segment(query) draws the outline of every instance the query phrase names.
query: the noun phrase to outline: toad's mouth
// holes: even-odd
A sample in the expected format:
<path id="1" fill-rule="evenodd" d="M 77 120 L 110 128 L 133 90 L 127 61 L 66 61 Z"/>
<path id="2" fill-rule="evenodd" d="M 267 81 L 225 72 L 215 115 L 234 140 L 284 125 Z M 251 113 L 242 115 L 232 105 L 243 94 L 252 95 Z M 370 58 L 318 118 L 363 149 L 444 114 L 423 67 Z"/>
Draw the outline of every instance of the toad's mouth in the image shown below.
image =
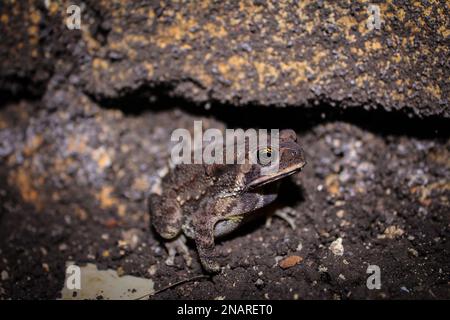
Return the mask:
<path id="1" fill-rule="evenodd" d="M 270 183 L 284 178 L 294 174 L 301 171 L 302 169 L 306 164 L 306 162 L 302 162 L 302 163 L 292 166 L 286 168 L 269 175 L 265 175 L 258 178 L 253 181 L 248 185 L 248 189 L 254 189 L 266 185 Z"/>

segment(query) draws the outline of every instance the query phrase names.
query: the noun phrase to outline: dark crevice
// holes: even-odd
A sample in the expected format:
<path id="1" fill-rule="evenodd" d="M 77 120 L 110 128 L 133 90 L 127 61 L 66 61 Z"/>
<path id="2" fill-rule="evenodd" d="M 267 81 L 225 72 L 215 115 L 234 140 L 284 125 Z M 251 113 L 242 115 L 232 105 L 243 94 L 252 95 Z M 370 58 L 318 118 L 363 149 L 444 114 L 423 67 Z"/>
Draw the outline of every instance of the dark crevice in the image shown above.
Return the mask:
<path id="1" fill-rule="evenodd" d="M 387 111 L 382 108 L 367 110 L 362 107 L 342 108 L 325 104 L 312 107 L 284 107 L 264 106 L 253 104 L 238 107 L 231 104 L 226 104 L 218 102 L 196 103 L 173 94 L 173 87 L 168 85 L 159 85 L 151 88 L 143 87 L 117 98 L 98 98 L 92 97 L 101 107 L 121 110 L 124 114 L 136 116 L 148 111 L 158 112 L 174 108 L 178 108 L 190 114 L 197 116 L 211 116 L 226 123 L 229 128 L 292 128 L 299 132 L 304 132 L 310 130 L 316 125 L 339 121 L 346 122 L 380 135 L 402 135 L 420 138 L 447 140 L 450 136 L 450 119 L 435 115 L 426 117 L 420 117 L 401 110 Z"/>
<path id="2" fill-rule="evenodd" d="M 16 79 L 10 81 L 14 86 L 7 89 L 0 89 L 0 109 L 10 104 L 17 103 L 24 100 L 33 102 L 41 100 L 45 92 L 44 88 L 46 84 L 42 84 L 38 85 L 24 79 Z M 38 87 L 41 89 L 31 90 L 25 88 L 34 87 Z M 2 87 L 5 88 L 6 86 Z"/>

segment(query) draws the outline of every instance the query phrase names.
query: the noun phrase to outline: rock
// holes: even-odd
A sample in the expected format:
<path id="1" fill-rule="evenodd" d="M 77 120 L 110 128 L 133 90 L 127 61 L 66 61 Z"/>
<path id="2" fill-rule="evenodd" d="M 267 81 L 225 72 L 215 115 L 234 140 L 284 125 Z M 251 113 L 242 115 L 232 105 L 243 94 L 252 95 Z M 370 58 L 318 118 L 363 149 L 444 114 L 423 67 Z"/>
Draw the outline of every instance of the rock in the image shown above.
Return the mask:
<path id="1" fill-rule="evenodd" d="M 408 253 L 413 256 L 416 257 L 418 257 L 419 254 L 418 251 L 413 248 L 408 248 Z"/>
<path id="2" fill-rule="evenodd" d="M 130 248 L 131 250 L 135 250 L 139 244 L 140 240 L 141 231 L 139 229 L 133 228 L 126 231 L 122 231 L 123 243 L 122 241 L 121 246 L 126 246 Z"/>
<path id="3" fill-rule="evenodd" d="M 338 238 L 330 244 L 329 249 L 334 255 L 338 256 L 342 256 L 344 253 L 344 248 L 342 244 L 342 238 Z"/>
<path id="4" fill-rule="evenodd" d="M 96 265 L 92 264 L 88 264 L 85 266 L 81 267 L 81 281 L 79 290 L 70 290 L 65 284 L 61 291 L 62 300 L 73 300 L 96 299 L 100 297 L 107 300 L 127 299 L 132 300 L 142 297 L 147 300 L 154 291 L 154 283 L 151 279 L 141 278 L 124 274 L 123 270 L 119 272 L 110 269 L 106 270 L 98 270 Z M 64 282 L 64 285 L 67 281 L 67 278 Z M 72 294 L 77 291 L 76 295 Z"/>
<path id="5" fill-rule="evenodd" d="M 382 239 L 384 238 L 393 239 L 401 236 L 404 234 L 404 230 L 399 227 L 395 226 L 390 226 L 386 228 L 383 235 L 382 235 L 378 237 Z"/>
<path id="6" fill-rule="evenodd" d="M 345 214 L 345 211 L 341 209 L 342 210 L 338 210 L 336 213 L 336 216 L 339 218 L 343 218 Z"/>
<path id="7" fill-rule="evenodd" d="M 350 107 L 361 109 L 380 106 L 388 110 L 404 109 L 423 116 L 438 115 L 450 117 L 447 61 L 450 49 L 445 43 L 448 36 L 447 17 L 439 2 L 431 2 L 426 5 L 404 1 L 382 4 L 378 7 L 383 21 L 379 30 L 367 27 L 369 4 L 349 1 L 327 2 L 321 6 L 314 2 L 275 3 L 265 6 L 254 6 L 251 2 L 240 5 L 236 2 L 210 2 L 201 7 L 192 2 L 182 6 L 163 2 L 159 8 L 152 1 L 128 2 L 99 2 L 90 0 L 84 2 L 83 19 L 91 25 L 108 25 L 108 31 L 94 27 L 83 30 L 67 30 L 65 2 L 52 3 L 50 10 L 42 6 L 26 6 L 20 1 L 7 1 L 1 8 L 3 15 L 0 27 L 5 40 L 0 43 L 0 89 L 13 93 L 22 91 L 37 94 L 50 82 L 67 79 L 93 96 L 107 98 L 118 98 L 124 93 L 135 92 L 144 85 L 150 89 L 159 85 L 169 89 L 173 94 L 202 103 L 216 101 L 243 106 L 250 102 L 265 106 L 280 106 L 313 107 L 317 105 L 330 104 L 343 109 Z M 128 14 L 116 14 L 119 7 Z"/>
<path id="8" fill-rule="evenodd" d="M 256 287 L 261 288 L 264 286 L 264 282 L 263 280 L 258 278 L 256 282 L 255 283 Z"/>
<path id="9" fill-rule="evenodd" d="M 9 279 L 9 275 L 7 271 L 5 270 L 3 270 L 0 275 L 1 280 L 4 281 Z"/>
<path id="10" fill-rule="evenodd" d="M 285 258 L 278 263 L 281 268 L 283 269 L 287 269 L 292 267 L 302 262 L 303 260 L 303 258 L 301 256 L 293 255 Z"/>

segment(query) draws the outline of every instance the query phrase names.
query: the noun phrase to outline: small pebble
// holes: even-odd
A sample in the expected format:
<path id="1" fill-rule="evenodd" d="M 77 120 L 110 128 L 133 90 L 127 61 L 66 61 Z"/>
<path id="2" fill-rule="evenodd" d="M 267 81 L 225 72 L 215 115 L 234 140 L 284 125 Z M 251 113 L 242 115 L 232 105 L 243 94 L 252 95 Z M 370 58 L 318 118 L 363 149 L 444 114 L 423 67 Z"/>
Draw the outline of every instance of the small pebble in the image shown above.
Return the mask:
<path id="1" fill-rule="evenodd" d="M 339 218 L 343 218 L 345 214 L 345 211 L 344 210 L 340 210 L 336 212 L 336 216 Z"/>
<path id="2" fill-rule="evenodd" d="M 263 280 L 258 278 L 255 283 L 256 287 L 260 288 L 264 286 L 264 282 Z"/>
<path id="3" fill-rule="evenodd" d="M 42 266 L 45 272 L 49 272 L 49 265 L 47 263 L 43 263 Z"/>
<path id="4" fill-rule="evenodd" d="M 408 248 L 408 253 L 409 253 L 414 256 L 417 257 L 418 257 L 418 251 L 412 248 Z"/>
<path id="5" fill-rule="evenodd" d="M 294 256 L 290 256 L 284 259 L 279 262 L 279 266 L 283 269 L 291 268 L 292 267 L 302 262 L 303 258 L 301 256 L 293 255 Z"/>
<path id="6" fill-rule="evenodd" d="M 334 255 L 338 256 L 342 256 L 344 253 L 344 248 L 342 244 L 342 238 L 338 238 L 330 244 L 329 249 Z"/>
<path id="7" fill-rule="evenodd" d="M 4 281 L 9 279 L 9 275 L 7 271 L 5 270 L 4 269 L 1 273 L 1 280 Z"/>

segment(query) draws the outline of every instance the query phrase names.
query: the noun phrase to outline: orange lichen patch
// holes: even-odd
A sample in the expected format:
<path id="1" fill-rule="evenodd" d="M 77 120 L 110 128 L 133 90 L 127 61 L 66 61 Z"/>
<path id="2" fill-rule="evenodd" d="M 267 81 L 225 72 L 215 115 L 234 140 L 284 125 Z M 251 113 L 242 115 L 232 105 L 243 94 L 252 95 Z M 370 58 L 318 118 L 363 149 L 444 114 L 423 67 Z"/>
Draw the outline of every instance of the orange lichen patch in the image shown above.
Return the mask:
<path id="1" fill-rule="evenodd" d="M 396 12 L 396 17 L 402 22 L 404 21 L 405 17 L 405 10 L 401 8 Z"/>
<path id="2" fill-rule="evenodd" d="M 97 196 L 97 198 L 100 202 L 100 205 L 102 209 L 107 209 L 118 205 L 119 203 L 119 199 L 110 194 L 114 191 L 112 186 L 103 186 L 100 192 Z"/>
<path id="3" fill-rule="evenodd" d="M 97 165 L 101 171 L 110 166 L 112 162 L 112 157 L 108 151 L 104 148 L 102 147 L 97 149 L 93 150 L 92 157 L 97 163 Z"/>
<path id="4" fill-rule="evenodd" d="M 30 16 L 30 19 L 31 23 L 36 25 L 39 24 L 39 23 L 41 19 L 41 15 L 39 11 L 35 9 L 32 9 Z"/>
<path id="5" fill-rule="evenodd" d="M 154 66 L 150 63 L 146 62 L 145 61 L 142 65 L 146 71 L 147 73 L 147 78 L 149 79 L 153 76 L 154 72 Z"/>
<path id="6" fill-rule="evenodd" d="M 30 172 L 23 167 L 11 172 L 7 181 L 12 185 L 16 186 L 23 200 L 28 203 L 33 204 L 39 212 L 43 207 L 43 202 L 40 197 L 39 188 L 43 183 L 43 177 L 36 179 L 31 176 Z"/>
<path id="7" fill-rule="evenodd" d="M 151 7 L 149 10 L 148 8 L 147 17 L 147 23 L 150 25 L 152 25 L 156 16 L 156 15 L 153 9 Z"/>
<path id="8" fill-rule="evenodd" d="M 119 40 L 113 41 L 108 42 L 107 47 L 108 45 L 108 51 L 115 51 L 120 52 L 126 55 L 129 60 L 135 60 L 137 56 L 137 51 L 132 47 L 139 47 L 143 45 L 148 45 L 148 39 L 142 36 L 138 35 L 127 35 Z M 114 34 L 120 35 L 124 32 L 120 27 L 119 29 L 114 29 Z"/>
<path id="9" fill-rule="evenodd" d="M 136 178 L 133 183 L 132 188 L 137 190 L 145 192 L 149 190 L 150 186 L 147 178 L 143 176 L 142 177 Z"/>
<path id="10" fill-rule="evenodd" d="M 87 145 L 88 137 L 86 136 L 71 136 L 68 138 L 67 145 L 67 151 L 70 153 L 85 153 L 87 150 Z"/>
<path id="11" fill-rule="evenodd" d="M 398 91 L 395 91 L 391 92 L 391 98 L 395 101 L 400 102 L 405 100 L 405 95 L 401 93 L 398 92 Z"/>
<path id="12" fill-rule="evenodd" d="M 51 200 L 54 202 L 59 202 L 61 199 L 61 194 L 55 191 L 51 194 Z"/>
<path id="13" fill-rule="evenodd" d="M 111 159 L 107 153 L 104 153 L 99 157 L 98 162 L 98 167 L 99 165 L 100 169 L 103 169 L 111 165 Z"/>
<path id="14" fill-rule="evenodd" d="M 0 17 L 0 22 L 5 25 L 7 25 L 9 21 L 9 19 L 8 15 L 4 14 L 3 13 Z"/>
<path id="15" fill-rule="evenodd" d="M 323 58 L 327 56 L 327 52 L 318 48 L 317 47 L 314 51 L 313 59 L 312 60 L 315 65 L 319 65 L 319 64 Z"/>
<path id="16" fill-rule="evenodd" d="M 450 169 L 450 151 L 446 149 L 441 149 L 439 150 L 433 150 L 428 153 L 427 158 L 431 161 L 445 166 Z"/>
<path id="17" fill-rule="evenodd" d="M 142 34 L 126 34 L 122 41 L 128 45 L 131 46 L 139 45 L 140 46 L 144 45 L 148 45 L 150 41 L 149 37 Z"/>
<path id="18" fill-rule="evenodd" d="M 34 6 L 30 6 L 26 16 L 25 19 L 28 20 L 28 26 L 27 30 L 28 36 L 28 42 L 32 48 L 30 52 L 31 52 L 31 56 L 34 58 L 38 56 L 38 50 L 36 49 L 38 45 L 39 41 L 39 33 L 40 31 L 39 24 L 41 20 L 41 15 L 39 11 L 34 8 Z"/>
<path id="19" fill-rule="evenodd" d="M 119 202 L 121 201 L 116 197 L 112 195 L 113 190 L 113 186 L 103 186 L 99 194 L 98 193 L 97 198 L 100 202 L 100 206 L 102 209 L 117 208 L 117 212 L 120 217 L 121 217 L 125 216 L 127 208 L 125 204 Z"/>
<path id="20" fill-rule="evenodd" d="M 318 9 L 312 0 L 298 3 L 282 2 L 270 2 L 260 6 L 250 1 L 243 1 L 238 4 L 227 4 L 206 2 L 188 3 L 181 7 L 167 7 L 156 16 L 152 6 L 135 6 L 127 2 L 112 7 L 107 1 L 101 3 L 102 10 L 112 12 L 111 30 L 108 36 L 106 47 L 98 48 L 102 53 L 115 50 L 125 57 L 107 65 L 99 65 L 92 72 L 95 92 L 111 94 L 132 83 L 139 84 L 146 81 L 170 81 L 174 79 L 192 79 L 202 88 L 198 100 L 208 99 L 204 92 L 224 83 L 222 93 L 225 100 L 244 95 L 249 99 L 261 100 L 262 104 L 276 104 L 280 102 L 291 104 L 304 103 L 307 97 L 298 93 L 310 89 L 311 83 L 327 89 L 340 87 L 339 98 L 349 94 L 349 90 L 356 89 L 359 94 L 352 95 L 350 100 L 360 99 L 359 103 L 364 103 L 378 95 L 377 103 L 391 106 L 399 101 L 414 99 L 407 93 L 416 81 L 414 74 L 418 62 L 424 66 L 422 76 L 427 77 L 428 88 L 414 87 L 413 93 L 424 93 L 425 109 L 443 95 L 445 78 L 442 71 L 434 72 L 449 49 L 444 46 L 438 51 L 439 44 L 431 46 L 425 39 L 434 31 L 438 37 L 449 35 L 444 10 L 435 2 L 414 8 L 388 0 L 385 4 L 379 4 L 382 22 L 381 30 L 370 30 L 367 25 L 371 14 L 367 11 L 370 1 L 363 1 L 356 10 L 350 10 L 350 1 L 338 2 L 326 2 Z M 401 69 L 402 73 L 389 78 L 389 83 L 384 83 L 375 70 L 382 67 L 390 75 Z M 333 26 L 329 40 L 337 44 L 332 51 L 328 43 L 320 36 L 327 25 Z M 268 84 L 277 90 L 283 90 L 283 95 L 261 94 Z M 410 81 L 401 83 L 398 93 L 392 93 L 392 82 L 409 77 Z M 177 54 L 176 67 L 170 67 L 175 57 L 167 47 L 173 47 Z M 358 87 L 350 89 L 347 79 L 357 79 Z M 248 44 L 252 50 L 235 50 L 244 44 Z M 157 59 L 147 53 L 155 50 L 159 52 Z M 347 75 L 345 79 L 335 78 L 340 73 Z M 306 75 L 314 75 L 314 80 L 307 80 Z M 383 61 L 390 61 L 391 65 L 381 65 Z M 210 66 L 217 67 L 221 77 L 217 77 L 216 69 Z M 361 70 L 369 70 L 366 78 Z M 353 63 L 359 68 L 348 68 Z M 89 51 L 95 57 L 97 51 Z M 258 33 L 253 32 L 254 26 L 258 29 Z M 393 27 L 400 28 L 394 32 Z"/>
<path id="21" fill-rule="evenodd" d="M 109 65 L 108 61 L 98 58 L 94 58 L 92 62 L 92 67 L 97 70 L 104 70 L 108 69 Z"/>
<path id="22" fill-rule="evenodd" d="M 224 78 L 231 80 L 242 79 L 246 79 L 246 74 L 244 68 L 248 65 L 248 60 L 241 56 L 233 55 L 225 62 L 220 62 L 217 66 L 219 71 Z"/>
<path id="23" fill-rule="evenodd" d="M 215 37 L 223 37 L 227 35 L 227 33 L 224 27 L 223 27 L 221 23 L 220 25 L 212 23 L 208 23 L 204 25 L 204 29 L 210 36 Z"/>
<path id="24" fill-rule="evenodd" d="M 391 59 L 396 63 L 399 63 L 401 60 L 401 55 L 399 53 L 395 53 L 397 54 L 392 55 Z"/>
<path id="25" fill-rule="evenodd" d="M 259 83 L 260 88 L 262 88 L 266 86 L 266 80 L 269 79 L 278 79 L 279 75 L 279 73 L 277 69 L 273 66 L 267 63 L 263 62 L 254 62 L 254 65 L 257 72 L 258 73 Z"/>
<path id="26" fill-rule="evenodd" d="M 49 14 L 52 16 L 53 16 L 58 13 L 59 9 L 59 3 L 56 1 L 52 1 L 49 6 L 48 9 Z"/>
<path id="27" fill-rule="evenodd" d="M 431 205 L 432 201 L 433 200 L 429 198 L 433 191 L 434 192 L 441 192 L 450 191 L 450 180 L 440 180 L 442 181 L 435 182 L 424 186 L 420 186 L 412 187 L 410 190 L 411 193 L 416 194 L 419 196 L 419 201 L 422 205 L 427 206 Z"/>
<path id="28" fill-rule="evenodd" d="M 351 47 L 350 50 L 352 53 L 358 56 L 362 56 L 365 55 L 365 51 L 358 47 Z"/>
<path id="29" fill-rule="evenodd" d="M 281 34 L 287 33 L 286 32 L 287 30 L 292 29 L 292 24 L 287 22 L 286 17 L 287 12 L 282 11 L 277 14 L 276 13 L 275 18 L 276 20 Z M 281 43 L 282 38 L 278 36 L 277 35 L 278 41 L 280 41 Z"/>
<path id="30" fill-rule="evenodd" d="M 237 70 L 238 70 L 242 68 L 247 64 L 248 60 L 242 57 L 237 55 L 232 55 L 228 60 L 228 64 L 233 68 Z"/>
<path id="31" fill-rule="evenodd" d="M 127 207 L 124 203 L 120 203 L 120 199 L 110 194 L 114 191 L 112 186 L 105 186 L 99 191 L 101 192 L 97 195 L 97 199 L 100 201 L 100 207 L 103 209 L 117 208 L 117 213 L 120 217 L 124 217 L 125 216 L 127 211 Z"/>
<path id="32" fill-rule="evenodd" d="M 429 85 L 425 87 L 426 91 L 428 92 L 438 99 L 440 99 L 442 94 L 441 89 L 438 85 L 429 84 Z"/>
<path id="33" fill-rule="evenodd" d="M 125 53 L 129 54 L 128 53 L 129 51 L 133 51 L 134 53 L 132 54 L 136 55 L 135 51 L 129 47 L 129 45 L 126 41 L 124 37 L 119 40 L 113 41 L 108 42 L 108 49 L 109 51 L 113 51 L 113 50 Z M 117 34 L 122 34 L 123 30 L 120 28 L 118 29 L 114 29 L 114 33 Z"/>
<path id="34" fill-rule="evenodd" d="M 342 30 L 345 34 L 348 41 L 353 43 L 356 39 L 355 35 L 350 33 L 352 27 L 357 26 L 358 26 L 358 22 L 353 16 L 349 15 L 344 15 L 337 20 L 336 23 Z"/>
<path id="35" fill-rule="evenodd" d="M 186 20 L 180 13 L 177 13 L 175 17 L 174 21 L 170 26 L 162 25 L 158 25 L 156 40 L 157 45 L 161 48 L 165 48 L 168 45 L 172 44 L 181 40 L 186 35 L 190 34 L 189 30 L 197 24 L 195 20 L 191 18 Z"/>
<path id="36" fill-rule="evenodd" d="M 8 127 L 8 124 L 6 120 L 1 117 L 0 118 L 0 129 L 4 129 Z"/>
<path id="37" fill-rule="evenodd" d="M 306 73 L 309 72 L 313 73 L 313 71 L 310 67 L 306 61 L 290 61 L 287 63 L 282 63 L 280 64 L 281 68 L 284 72 L 289 72 L 293 71 L 294 73 L 293 81 L 296 85 L 302 82 L 308 81 L 307 80 Z"/>
<path id="38" fill-rule="evenodd" d="M 358 24 L 358 33 L 359 33 L 361 37 L 369 33 L 369 32 L 373 32 L 368 28 L 367 23 L 367 19 L 368 18 L 364 19 Z M 381 14 L 381 18 L 383 15 L 384 14 Z"/>
<path id="39" fill-rule="evenodd" d="M 23 149 L 23 152 L 26 157 L 28 157 L 32 155 L 42 144 L 44 140 L 42 136 L 43 135 L 34 135 L 27 141 Z"/>
<path id="40" fill-rule="evenodd" d="M 328 175 L 325 179 L 325 185 L 327 190 L 331 195 L 335 195 L 336 196 L 340 194 L 340 190 L 339 177 L 337 174 L 330 174 L 332 175 Z"/>
<path id="41" fill-rule="evenodd" d="M 158 68 L 158 63 L 153 64 L 149 62 L 136 62 L 139 63 L 138 68 L 130 68 L 127 64 L 123 64 L 117 65 L 115 69 L 108 70 L 108 73 L 105 73 L 104 77 L 108 78 L 114 83 L 119 83 L 124 84 L 132 79 L 132 80 L 143 78 L 149 79 L 153 79 L 155 74 L 155 67 Z M 104 79 L 101 80 L 104 81 Z"/>
<path id="42" fill-rule="evenodd" d="M 80 220 L 85 221 L 87 219 L 88 215 L 85 209 L 82 208 L 77 206 L 76 208 L 75 206 L 75 216 L 77 216 Z"/>
<path id="43" fill-rule="evenodd" d="M 187 58 L 184 65 L 183 66 L 183 70 L 191 74 L 204 86 L 211 86 L 213 82 L 213 81 L 212 77 L 208 74 L 203 66 L 196 65 L 196 64 L 192 62 L 194 60 Z"/>
<path id="44" fill-rule="evenodd" d="M 118 214 L 120 217 L 124 217 L 126 214 L 126 205 L 122 204 L 119 204 L 117 210 L 118 210 Z"/>
<path id="45" fill-rule="evenodd" d="M 382 49 L 382 45 L 378 40 L 375 40 L 371 41 L 367 41 L 364 43 L 366 51 L 373 51 Z"/>
<path id="46" fill-rule="evenodd" d="M 68 173 L 69 169 L 73 166 L 75 162 L 73 158 L 69 157 L 67 158 L 58 158 L 54 159 L 52 166 L 53 170 L 53 172 L 59 176 L 62 179 L 66 181 L 70 181 L 71 178 L 70 178 Z"/>
<path id="47" fill-rule="evenodd" d="M 372 80 L 372 79 L 369 75 L 365 74 L 361 74 L 356 78 L 355 82 L 358 87 L 366 87 L 366 84 Z"/>
<path id="48" fill-rule="evenodd" d="M 93 55 L 99 50 L 101 46 L 99 42 L 92 36 L 88 28 L 82 27 L 81 30 L 82 37 L 84 42 L 86 43 L 88 51 L 91 55 Z"/>
<path id="49" fill-rule="evenodd" d="M 439 31 L 444 38 L 448 38 L 450 35 L 450 29 L 449 29 L 444 25 L 443 25 L 439 28 L 438 32 Z"/>
<path id="50" fill-rule="evenodd" d="M 28 27 L 28 31 L 30 42 L 33 45 L 37 44 L 36 39 L 37 41 L 39 31 L 39 27 L 36 25 L 32 25 Z"/>
<path id="51" fill-rule="evenodd" d="M 316 24 L 313 20 L 310 20 L 305 23 L 305 28 L 308 33 L 308 34 L 312 34 L 313 30 L 317 25 Z"/>

